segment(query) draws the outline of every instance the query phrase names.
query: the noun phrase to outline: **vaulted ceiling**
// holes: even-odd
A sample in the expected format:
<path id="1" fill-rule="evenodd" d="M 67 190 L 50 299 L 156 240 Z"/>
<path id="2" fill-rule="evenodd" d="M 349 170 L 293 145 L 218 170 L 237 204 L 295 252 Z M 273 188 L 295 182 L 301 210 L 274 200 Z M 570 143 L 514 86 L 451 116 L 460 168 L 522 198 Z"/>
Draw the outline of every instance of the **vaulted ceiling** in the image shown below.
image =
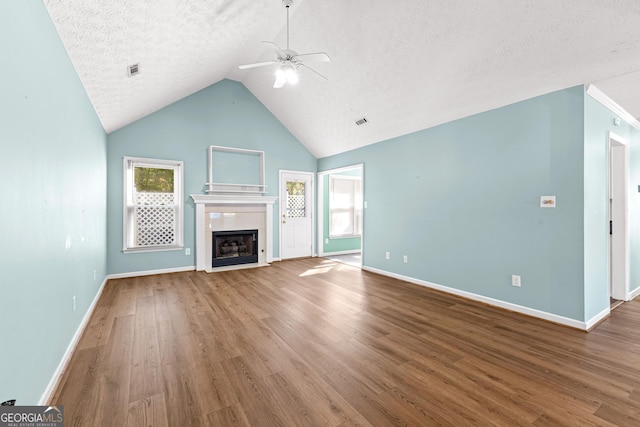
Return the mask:
<path id="1" fill-rule="evenodd" d="M 300 70 L 300 81 L 294 86 L 273 89 L 275 66 L 238 70 L 241 64 L 275 59 L 275 53 L 260 41 L 272 41 L 284 48 L 286 44 L 286 12 L 281 0 L 43 0 L 103 126 L 109 133 L 225 78 L 242 82 L 318 159 L 560 89 L 591 82 L 638 119 L 640 112 L 640 5 L 637 0 L 392 0 L 296 0 L 290 10 L 290 44 L 298 52 L 327 52 L 332 62 L 308 64 L 328 78 L 326 82 L 307 70 Z M 141 74 L 128 78 L 127 67 L 139 62 Z M 364 116 L 369 123 L 357 127 L 354 122 Z"/>

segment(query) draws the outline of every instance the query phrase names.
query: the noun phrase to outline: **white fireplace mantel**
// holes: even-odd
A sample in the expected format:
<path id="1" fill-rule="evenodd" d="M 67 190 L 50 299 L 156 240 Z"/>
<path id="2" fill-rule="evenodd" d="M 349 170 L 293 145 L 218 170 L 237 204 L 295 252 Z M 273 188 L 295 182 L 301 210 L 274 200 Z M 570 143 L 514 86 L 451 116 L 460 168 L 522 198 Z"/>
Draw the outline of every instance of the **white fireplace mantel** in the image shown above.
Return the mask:
<path id="1" fill-rule="evenodd" d="M 264 207 L 266 234 L 265 250 L 266 252 L 266 262 L 270 264 L 273 260 L 273 206 L 278 197 L 255 195 L 257 196 L 222 194 L 192 194 L 191 197 L 194 201 L 196 206 L 196 269 L 199 271 L 204 270 L 211 271 L 211 259 L 207 265 L 206 235 L 209 231 L 207 227 L 206 213 L 209 207 Z"/>

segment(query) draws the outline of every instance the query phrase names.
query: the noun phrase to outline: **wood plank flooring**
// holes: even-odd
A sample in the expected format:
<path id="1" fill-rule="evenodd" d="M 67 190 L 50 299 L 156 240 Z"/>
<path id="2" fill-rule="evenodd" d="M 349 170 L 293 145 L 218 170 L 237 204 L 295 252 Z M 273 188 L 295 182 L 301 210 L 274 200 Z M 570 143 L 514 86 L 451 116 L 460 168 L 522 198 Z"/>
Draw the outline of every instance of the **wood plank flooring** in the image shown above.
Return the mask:
<path id="1" fill-rule="evenodd" d="M 345 426 L 430 425 L 573 426 L 640 426 L 640 299 L 624 304 L 589 334 L 374 274 L 325 259 L 306 259 L 274 263 L 271 267 L 215 273 L 189 272 L 109 281 L 51 403 L 64 406 L 67 426 Z"/>

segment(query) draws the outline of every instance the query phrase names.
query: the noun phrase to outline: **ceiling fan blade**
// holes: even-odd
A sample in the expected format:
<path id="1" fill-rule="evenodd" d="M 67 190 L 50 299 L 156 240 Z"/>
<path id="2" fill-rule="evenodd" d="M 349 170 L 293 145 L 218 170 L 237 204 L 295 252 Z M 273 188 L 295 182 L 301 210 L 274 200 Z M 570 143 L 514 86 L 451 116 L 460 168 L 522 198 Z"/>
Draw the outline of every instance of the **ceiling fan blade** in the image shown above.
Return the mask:
<path id="1" fill-rule="evenodd" d="M 256 63 L 241 65 L 238 68 L 243 70 L 246 69 L 254 68 L 259 67 L 276 64 L 279 61 L 275 60 L 271 60 L 273 61 L 269 61 Z"/>
<path id="2" fill-rule="evenodd" d="M 262 43 L 266 44 L 271 45 L 271 47 L 276 53 L 279 58 L 286 58 L 287 56 L 287 54 L 278 46 L 273 42 L 267 41 L 262 41 Z"/>
<path id="3" fill-rule="evenodd" d="M 325 76 L 314 70 L 303 63 L 301 63 L 298 65 L 304 67 L 307 69 L 311 71 L 320 77 L 325 80 L 328 80 Z"/>
<path id="4" fill-rule="evenodd" d="M 314 62 L 330 62 L 330 57 L 324 52 L 318 52 L 314 53 L 309 53 L 299 54 L 295 56 L 298 57 L 305 57 L 303 58 L 305 61 Z"/>

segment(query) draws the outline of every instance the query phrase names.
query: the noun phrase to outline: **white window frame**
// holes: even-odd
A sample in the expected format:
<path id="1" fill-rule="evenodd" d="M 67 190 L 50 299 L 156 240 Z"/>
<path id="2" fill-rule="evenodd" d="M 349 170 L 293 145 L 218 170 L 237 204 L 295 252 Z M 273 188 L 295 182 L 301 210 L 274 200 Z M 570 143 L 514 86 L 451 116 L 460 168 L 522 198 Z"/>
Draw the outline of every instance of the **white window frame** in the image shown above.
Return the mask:
<path id="1" fill-rule="evenodd" d="M 123 253 L 181 250 L 184 245 L 183 241 L 184 213 L 183 188 L 183 161 L 178 161 L 124 156 L 123 159 L 123 185 Z M 135 244 L 135 205 L 133 197 L 134 193 L 134 167 L 157 168 L 174 169 L 174 203 L 175 217 L 174 230 L 175 244 L 140 246 Z"/>
<path id="2" fill-rule="evenodd" d="M 353 238 L 362 236 L 362 223 L 361 200 L 358 199 L 362 197 L 362 181 L 361 177 L 342 175 L 330 175 L 329 182 L 329 237 L 333 239 L 342 238 Z M 334 180 L 353 181 L 354 185 L 354 194 L 353 205 L 351 208 L 351 218 L 353 226 L 353 233 L 347 234 L 333 234 L 332 213 L 332 199 L 334 184 Z"/>

